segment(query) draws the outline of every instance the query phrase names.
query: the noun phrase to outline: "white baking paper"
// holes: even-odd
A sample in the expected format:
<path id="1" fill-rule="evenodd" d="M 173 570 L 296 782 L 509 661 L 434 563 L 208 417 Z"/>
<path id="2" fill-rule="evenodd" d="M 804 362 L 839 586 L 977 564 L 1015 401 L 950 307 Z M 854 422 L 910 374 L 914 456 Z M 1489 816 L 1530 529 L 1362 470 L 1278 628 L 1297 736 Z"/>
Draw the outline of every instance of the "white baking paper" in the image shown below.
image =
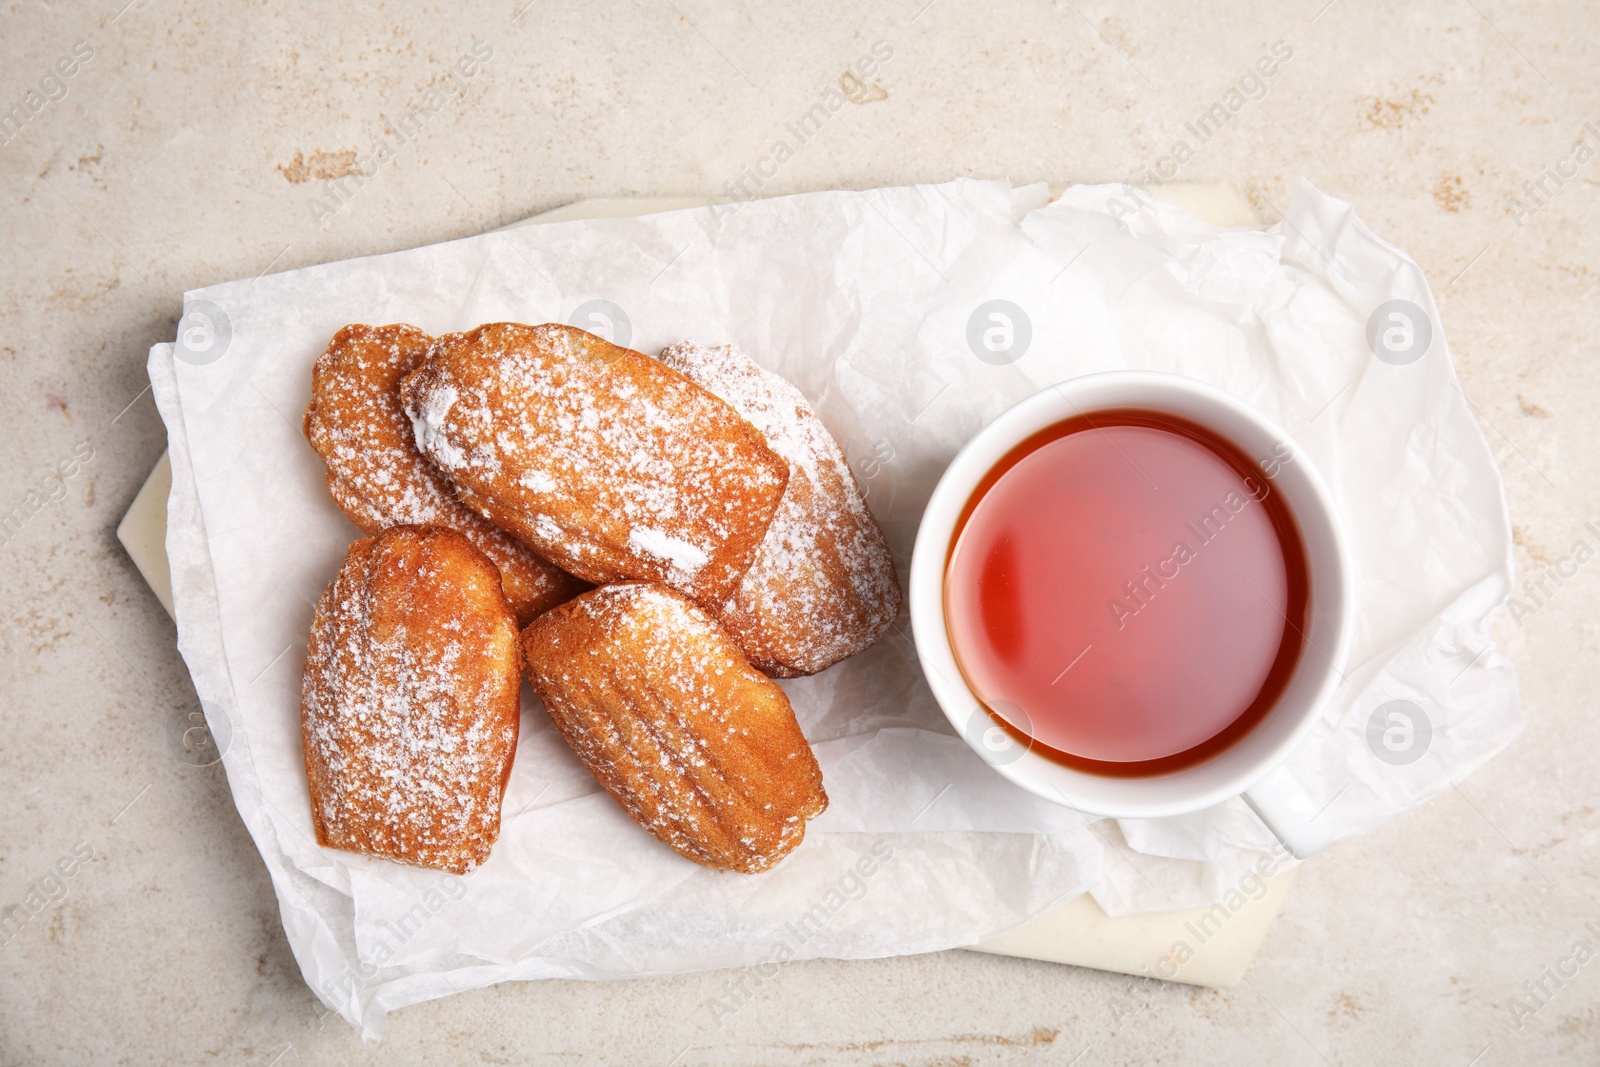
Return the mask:
<path id="1" fill-rule="evenodd" d="M 220 744 L 235 802 L 270 871 L 291 945 L 312 989 L 369 1039 L 382 1035 L 388 1010 L 498 981 L 555 977 L 601 979 L 824 957 L 861 958 L 924 952 L 983 941 L 1087 889 L 1112 913 L 1191 907 L 1224 898 L 1273 840 L 1239 801 L 1184 818 L 1097 823 L 1010 786 L 955 737 L 922 680 L 904 622 L 872 649 L 820 676 L 784 683 L 821 764 L 832 804 L 790 859 L 758 877 L 708 871 L 679 857 L 629 821 L 578 764 L 530 696 L 496 850 L 485 866 L 463 879 L 319 848 L 313 839 L 299 731 L 299 682 L 312 607 L 356 532 L 327 497 L 321 463 L 299 433 L 313 362 L 342 324 L 406 321 L 438 334 L 496 320 L 576 322 L 650 354 L 679 339 L 734 344 L 805 391 L 850 456 L 904 572 L 922 507 L 950 457 L 1006 406 L 1057 380 L 1117 367 L 1175 371 L 1222 386 L 1281 421 L 1332 484 L 1354 549 L 1361 617 L 1347 683 L 1291 763 L 1339 838 L 1361 833 L 1447 787 L 1506 745 L 1521 724 L 1514 673 L 1487 633 L 1512 584 L 1509 526 L 1497 469 L 1455 378 L 1433 301 L 1417 264 L 1370 233 L 1348 206 L 1302 184 L 1283 222 L 1269 230 L 1216 230 L 1123 186 L 1076 187 L 1051 204 L 1043 187 L 962 180 L 945 185 L 815 194 L 645 217 L 556 223 L 220 285 L 188 294 L 180 342 L 152 349 L 149 368 L 173 455 L 168 535 L 180 645 Z M 1433 340 L 1413 362 L 1375 358 L 1367 320 L 1389 300 L 1413 302 Z M 994 299 L 1020 307 L 1031 339 L 1013 362 L 968 339 L 975 312 Z M 1384 719 L 1375 735 L 1373 713 L 1401 699 L 1427 723 Z M 1412 759 L 1400 763 L 1384 732 L 1409 724 Z M 737 1005 L 733 990 L 706 1003 L 712 1021 Z"/>

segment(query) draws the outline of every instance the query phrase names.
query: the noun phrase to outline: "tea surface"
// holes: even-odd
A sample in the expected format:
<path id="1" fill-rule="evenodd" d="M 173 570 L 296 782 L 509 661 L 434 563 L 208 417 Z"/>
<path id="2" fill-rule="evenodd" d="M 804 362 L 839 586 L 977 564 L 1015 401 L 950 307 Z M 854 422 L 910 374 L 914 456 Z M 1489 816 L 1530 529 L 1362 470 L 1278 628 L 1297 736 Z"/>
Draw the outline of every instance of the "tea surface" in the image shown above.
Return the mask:
<path id="1" fill-rule="evenodd" d="M 1011 733 L 1029 738 L 1034 749 L 1072 766 L 1113 775 L 1161 773 L 1199 762 L 1232 744 L 1263 716 L 1287 684 L 1300 652 L 1308 595 L 1305 558 L 1293 520 L 1267 477 L 1231 445 L 1201 427 L 1154 412 L 1100 412 L 1055 425 L 1014 449 L 976 489 L 955 535 L 947 565 L 946 616 L 952 646 L 967 684 Z"/>

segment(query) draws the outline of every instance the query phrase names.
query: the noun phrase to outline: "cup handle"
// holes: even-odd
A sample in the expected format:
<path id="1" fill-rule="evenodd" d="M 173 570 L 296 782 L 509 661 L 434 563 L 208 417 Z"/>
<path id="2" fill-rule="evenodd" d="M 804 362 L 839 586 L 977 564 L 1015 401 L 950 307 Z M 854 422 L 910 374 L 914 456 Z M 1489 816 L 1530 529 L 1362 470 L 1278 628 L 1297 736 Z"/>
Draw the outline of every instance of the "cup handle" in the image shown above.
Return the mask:
<path id="1" fill-rule="evenodd" d="M 1326 825 L 1316 822 L 1320 810 L 1301 786 L 1284 767 L 1279 766 L 1245 792 L 1242 797 L 1296 859 L 1305 859 L 1331 843 L 1331 834 Z"/>

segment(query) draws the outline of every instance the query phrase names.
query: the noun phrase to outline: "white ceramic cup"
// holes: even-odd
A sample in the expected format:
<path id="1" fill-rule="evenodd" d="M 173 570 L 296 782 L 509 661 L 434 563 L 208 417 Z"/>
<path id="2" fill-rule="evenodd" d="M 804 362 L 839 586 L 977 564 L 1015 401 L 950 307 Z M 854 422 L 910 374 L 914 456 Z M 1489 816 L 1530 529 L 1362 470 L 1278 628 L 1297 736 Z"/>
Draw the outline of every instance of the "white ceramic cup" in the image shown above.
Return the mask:
<path id="1" fill-rule="evenodd" d="M 966 444 L 941 477 L 921 521 L 910 570 L 909 605 L 915 642 L 925 675 L 943 712 L 976 753 L 1010 781 L 1041 797 L 1092 815 L 1122 818 L 1162 817 L 1201 810 L 1240 794 L 1293 854 L 1304 858 L 1327 844 L 1328 834 L 1317 822 L 1320 810 L 1281 764 L 1312 727 L 1320 708 L 1341 681 L 1352 633 L 1354 600 L 1348 553 L 1330 492 L 1304 452 L 1269 419 L 1231 395 L 1195 380 L 1171 374 L 1131 371 L 1096 374 L 1070 380 L 1036 394 L 1002 413 Z M 1031 750 L 994 724 L 963 678 L 952 651 L 945 620 L 944 582 L 949 549 L 957 520 L 979 481 L 1014 447 L 1038 431 L 1075 416 L 1117 408 L 1133 408 L 1175 415 L 1213 430 L 1258 464 L 1295 518 L 1305 548 L 1310 587 L 1306 637 L 1292 677 L 1275 705 L 1247 735 L 1205 762 L 1173 772 L 1141 777 L 1106 777 L 1068 767 Z"/>

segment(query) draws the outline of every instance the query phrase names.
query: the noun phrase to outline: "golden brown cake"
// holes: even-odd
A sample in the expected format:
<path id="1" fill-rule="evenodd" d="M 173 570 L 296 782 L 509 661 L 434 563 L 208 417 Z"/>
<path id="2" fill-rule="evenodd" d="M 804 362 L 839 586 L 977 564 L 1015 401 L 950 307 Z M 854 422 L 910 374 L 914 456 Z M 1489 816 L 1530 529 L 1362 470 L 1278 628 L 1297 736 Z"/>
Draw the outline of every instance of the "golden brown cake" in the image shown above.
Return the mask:
<path id="1" fill-rule="evenodd" d="M 842 450 L 797 388 L 726 345 L 711 347 L 683 342 L 662 350 L 660 361 L 723 399 L 762 433 L 769 447 L 789 464 L 789 476 L 784 496 L 751 567 L 717 615 L 754 666 L 779 678 L 815 673 L 871 645 L 890 626 L 900 610 L 901 592 L 893 560 L 881 530 L 867 506 Z"/>
<path id="2" fill-rule="evenodd" d="M 447 482 L 419 452 L 398 392 L 401 380 L 424 362 L 433 338 L 415 327 L 400 324 L 383 326 L 349 325 L 338 331 L 314 367 L 311 402 L 304 415 L 303 432 L 326 465 L 328 489 L 339 507 L 364 534 L 374 535 L 393 525 L 422 523 L 446 526 L 464 534 L 498 567 L 506 594 L 523 623 L 543 610 L 581 591 L 585 585 L 552 565 L 456 499 Z"/>
<path id="3" fill-rule="evenodd" d="M 302 732 L 314 827 L 319 844 L 461 874 L 484 862 L 499 834 L 501 806 L 518 739 L 520 666 L 516 620 L 493 564 L 461 534 L 443 527 L 401 526 L 352 542 L 337 576 L 322 595 L 314 614 L 302 684 Z"/>
<path id="4" fill-rule="evenodd" d="M 426 364 L 407 379 L 401 389 L 421 450 L 449 477 L 461 499 L 554 563 L 588 581 L 602 583 L 631 578 L 661 581 L 714 610 L 732 594 L 754 557 L 782 494 L 788 467 L 728 405 L 654 359 L 568 326 L 497 323 L 438 338 Z"/>
<path id="5" fill-rule="evenodd" d="M 767 869 L 802 842 L 806 821 L 828 805 L 818 766 L 783 690 L 746 662 L 728 635 L 700 607 L 661 584 L 632 582 L 598 588 L 548 612 L 522 632 L 528 676 L 561 733 L 586 766 L 632 818 L 660 840 L 688 858 L 707 866 L 750 873 Z"/>

